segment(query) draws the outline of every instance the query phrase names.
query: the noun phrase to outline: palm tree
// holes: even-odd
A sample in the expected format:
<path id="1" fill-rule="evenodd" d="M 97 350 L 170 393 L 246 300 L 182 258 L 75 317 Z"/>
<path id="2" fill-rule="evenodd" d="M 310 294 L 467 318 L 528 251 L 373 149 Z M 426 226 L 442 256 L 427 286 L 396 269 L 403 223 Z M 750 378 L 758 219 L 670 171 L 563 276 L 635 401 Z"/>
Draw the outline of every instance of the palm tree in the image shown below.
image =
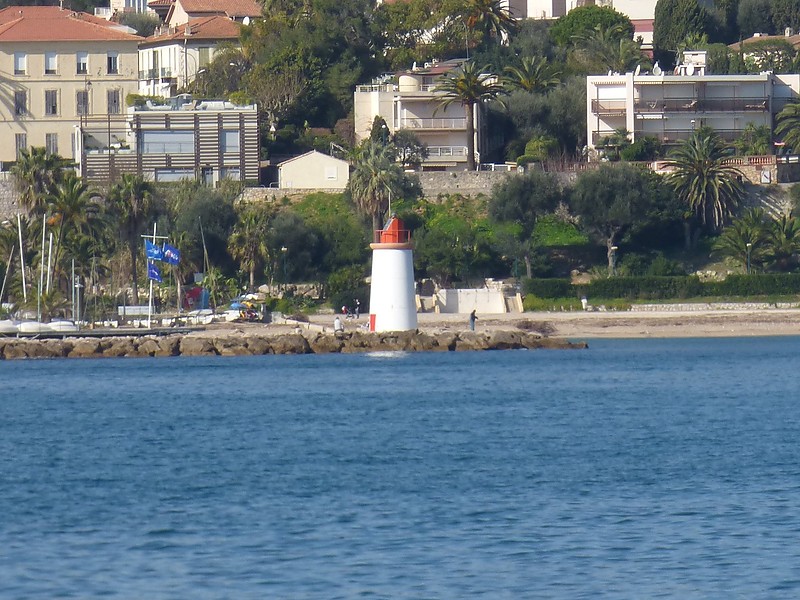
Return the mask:
<path id="1" fill-rule="evenodd" d="M 55 184 L 61 180 L 63 169 L 70 165 L 69 161 L 57 155 L 48 153 L 45 147 L 33 147 L 29 150 L 22 149 L 16 162 L 10 169 L 17 189 L 20 193 L 19 200 L 23 207 L 32 215 L 41 216 L 46 212 L 46 198 Z"/>
<path id="2" fill-rule="evenodd" d="M 255 288 L 255 272 L 258 266 L 267 259 L 269 254 L 266 242 L 270 213 L 256 208 L 248 208 L 240 213 L 238 221 L 229 237 L 228 244 L 231 255 L 240 262 L 242 269 L 249 271 L 249 292 Z"/>
<path id="3" fill-rule="evenodd" d="M 56 247 L 53 264 L 58 266 L 63 243 L 68 232 L 81 233 L 87 233 L 90 229 L 90 220 L 99 214 L 100 207 L 96 200 L 97 196 L 89 188 L 74 172 L 69 172 L 64 177 L 62 181 L 56 184 L 48 198 L 51 216 L 48 223 L 57 227 Z"/>
<path id="4" fill-rule="evenodd" d="M 790 148 L 794 151 L 800 150 L 800 103 L 792 103 L 785 106 L 776 116 L 777 124 L 775 128 L 775 133 L 782 137 L 782 141 Z"/>
<path id="5" fill-rule="evenodd" d="M 475 154 L 475 136 L 474 123 L 475 105 L 486 101 L 497 100 L 506 92 L 496 75 L 490 74 L 490 66 L 478 67 L 472 62 L 467 62 L 457 69 L 442 76 L 436 86 L 436 91 L 440 93 L 442 99 L 439 108 L 445 109 L 453 103 L 458 102 L 465 108 L 466 116 L 467 140 L 467 164 L 468 170 L 472 171 L 476 169 Z"/>
<path id="6" fill-rule="evenodd" d="M 507 3 L 503 0 L 468 0 L 464 9 L 464 14 L 468 29 L 473 32 L 479 32 L 483 37 L 496 38 L 504 40 L 516 30 L 516 22 L 506 7 Z"/>
<path id="7" fill-rule="evenodd" d="M 766 219 L 766 214 L 763 209 L 754 208 L 749 210 L 740 218 L 733 221 L 715 241 L 713 247 L 714 253 L 720 256 L 731 258 L 740 263 L 748 274 L 754 265 L 761 266 L 768 251 L 769 240 Z"/>
<path id="8" fill-rule="evenodd" d="M 639 64 L 649 69 L 650 63 L 649 58 L 644 54 L 639 43 L 631 39 L 622 25 L 617 24 L 610 27 L 599 25 L 585 35 L 575 36 L 574 40 L 575 46 L 572 55 L 573 59 L 590 72 L 603 72 L 610 70 L 622 73 L 633 71 Z"/>
<path id="9" fill-rule="evenodd" d="M 154 186 L 139 175 L 123 174 L 120 182 L 111 187 L 109 195 L 112 212 L 115 214 L 121 240 L 128 245 L 130 255 L 132 275 L 132 292 L 134 303 L 139 304 L 137 276 L 137 258 L 142 242 L 140 237 L 144 232 L 145 228 L 156 215 L 157 211 Z"/>
<path id="10" fill-rule="evenodd" d="M 561 72 L 548 63 L 547 57 L 523 57 L 517 66 L 507 66 L 503 71 L 508 74 L 502 79 L 509 87 L 531 93 L 542 93 L 556 86 L 561 82 L 560 78 Z"/>
<path id="11" fill-rule="evenodd" d="M 351 198 L 359 211 L 365 216 L 371 218 L 373 231 L 381 230 L 382 224 L 382 217 L 388 209 L 392 195 L 397 196 L 402 188 L 402 184 L 404 176 L 400 167 L 395 161 L 395 147 L 391 144 L 387 145 L 370 140 L 366 140 L 357 151 L 354 162 L 354 169 L 350 176 L 348 186 Z"/>
<path id="12" fill-rule="evenodd" d="M 672 170 L 667 179 L 690 212 L 698 218 L 703 225 L 716 231 L 720 229 L 740 203 L 744 194 L 744 187 L 741 181 L 742 173 L 734 166 L 725 163 L 727 149 L 723 142 L 712 130 L 700 129 L 671 153 L 666 163 Z"/>
<path id="13" fill-rule="evenodd" d="M 800 250 L 800 221 L 784 213 L 776 220 L 770 223 L 768 231 L 768 241 L 765 259 L 772 267 L 780 271 L 786 271 L 790 269 L 795 257 Z"/>

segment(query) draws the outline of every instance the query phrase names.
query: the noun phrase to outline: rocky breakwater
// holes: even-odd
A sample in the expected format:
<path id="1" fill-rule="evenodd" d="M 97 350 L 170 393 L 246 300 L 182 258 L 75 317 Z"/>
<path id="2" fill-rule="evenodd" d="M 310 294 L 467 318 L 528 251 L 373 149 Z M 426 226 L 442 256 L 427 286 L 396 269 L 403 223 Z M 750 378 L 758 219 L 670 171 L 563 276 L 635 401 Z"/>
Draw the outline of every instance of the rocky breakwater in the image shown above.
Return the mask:
<path id="1" fill-rule="evenodd" d="M 586 348 L 586 343 L 546 337 L 535 333 L 520 331 L 495 331 L 484 333 L 466 332 L 422 333 L 418 332 L 378 333 L 355 332 L 340 334 L 306 332 L 273 334 L 267 333 L 218 332 L 208 331 L 163 336 L 141 335 L 82 338 L 43 339 L 10 338 L 0 339 L 0 359 L 45 358 L 155 357 L 186 356 L 223 356 L 289 354 L 357 353 L 383 351 L 459 351 L 525 349 L 563 349 Z"/>

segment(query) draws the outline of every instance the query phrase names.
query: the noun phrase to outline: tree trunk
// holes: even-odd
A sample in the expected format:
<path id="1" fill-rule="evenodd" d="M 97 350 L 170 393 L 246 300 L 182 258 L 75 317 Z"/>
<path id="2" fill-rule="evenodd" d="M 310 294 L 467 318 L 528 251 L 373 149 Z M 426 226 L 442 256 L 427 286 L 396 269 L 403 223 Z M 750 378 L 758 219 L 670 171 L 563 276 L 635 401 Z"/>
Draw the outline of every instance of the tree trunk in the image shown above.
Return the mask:
<path id="1" fill-rule="evenodd" d="M 132 283 L 132 300 L 135 305 L 139 306 L 139 301 L 137 277 L 137 256 L 138 246 L 135 244 L 129 244 L 129 248 L 131 257 Z"/>
<path id="2" fill-rule="evenodd" d="M 691 224 L 689 220 L 684 220 L 683 224 L 684 240 L 684 247 L 686 251 L 690 250 L 692 245 Z"/>
<path id="3" fill-rule="evenodd" d="M 528 279 L 532 278 L 532 267 L 531 263 L 530 254 L 525 252 L 524 256 L 524 260 L 526 271 L 526 275 Z"/>
<path id="4" fill-rule="evenodd" d="M 466 118 L 467 150 L 467 168 L 470 172 L 476 170 L 475 153 L 474 109 L 474 104 L 470 103 L 465 104 Z"/>
<path id="5" fill-rule="evenodd" d="M 249 289 L 248 291 L 252 292 L 254 289 L 254 285 L 255 267 L 251 266 L 249 273 Z"/>
<path id="6" fill-rule="evenodd" d="M 617 248 L 614 242 L 615 235 L 610 236 L 612 237 L 607 238 L 606 245 L 607 243 L 607 250 L 608 272 L 609 277 L 616 275 L 616 254 Z"/>

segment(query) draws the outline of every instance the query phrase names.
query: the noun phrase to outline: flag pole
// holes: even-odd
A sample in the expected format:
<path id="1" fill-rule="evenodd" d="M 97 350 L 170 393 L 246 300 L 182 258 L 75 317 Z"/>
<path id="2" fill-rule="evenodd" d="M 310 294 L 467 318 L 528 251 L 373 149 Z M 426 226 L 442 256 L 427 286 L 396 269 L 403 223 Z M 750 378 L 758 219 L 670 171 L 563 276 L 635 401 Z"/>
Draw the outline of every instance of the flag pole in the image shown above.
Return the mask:
<path id="1" fill-rule="evenodd" d="M 152 304 L 153 286 L 153 279 L 148 277 L 149 281 L 149 288 L 148 311 L 148 319 L 147 326 L 149 330 L 151 327 L 152 310 L 153 302 Z M 157 225 L 154 221 L 153 234 L 153 238 L 152 240 L 154 244 L 156 243 Z M 148 258 L 148 266 L 150 262 Z M 149 265 L 148 268 L 149 271 Z"/>

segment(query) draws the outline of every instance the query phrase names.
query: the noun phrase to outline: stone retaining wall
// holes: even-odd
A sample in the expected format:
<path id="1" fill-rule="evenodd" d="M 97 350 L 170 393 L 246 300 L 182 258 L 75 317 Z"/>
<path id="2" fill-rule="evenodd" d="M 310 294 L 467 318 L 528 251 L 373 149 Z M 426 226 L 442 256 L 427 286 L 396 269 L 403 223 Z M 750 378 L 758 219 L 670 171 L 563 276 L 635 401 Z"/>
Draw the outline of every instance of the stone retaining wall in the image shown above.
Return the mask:
<path id="1" fill-rule="evenodd" d="M 549 338 L 523 331 L 497 331 L 489 333 L 443 333 L 434 335 L 412 332 L 388 333 L 348 333 L 342 334 L 308 333 L 304 335 L 299 333 L 267 336 L 214 336 L 211 331 L 204 335 L 130 336 L 99 338 L 72 337 L 63 339 L 40 339 L 6 338 L 0 339 L 0 359 L 43 358 L 155 357 L 186 356 L 220 356 L 290 354 L 353 353 L 384 351 L 453 351 L 551 348 L 556 349 L 586 348 L 587 344 Z"/>
<path id="2" fill-rule="evenodd" d="M 11 180 L 7 177 L 4 179 L 0 179 L 0 223 L 4 220 L 9 220 L 19 212 L 19 206 L 17 201 L 18 195 Z"/>
<path id="3" fill-rule="evenodd" d="M 739 311 L 743 310 L 788 309 L 795 309 L 800 308 L 800 303 L 789 303 L 785 302 L 775 303 L 739 303 L 731 302 L 729 303 L 687 303 L 665 304 L 635 304 L 631 306 L 631 312 L 685 312 L 719 310 L 734 310 Z"/>

